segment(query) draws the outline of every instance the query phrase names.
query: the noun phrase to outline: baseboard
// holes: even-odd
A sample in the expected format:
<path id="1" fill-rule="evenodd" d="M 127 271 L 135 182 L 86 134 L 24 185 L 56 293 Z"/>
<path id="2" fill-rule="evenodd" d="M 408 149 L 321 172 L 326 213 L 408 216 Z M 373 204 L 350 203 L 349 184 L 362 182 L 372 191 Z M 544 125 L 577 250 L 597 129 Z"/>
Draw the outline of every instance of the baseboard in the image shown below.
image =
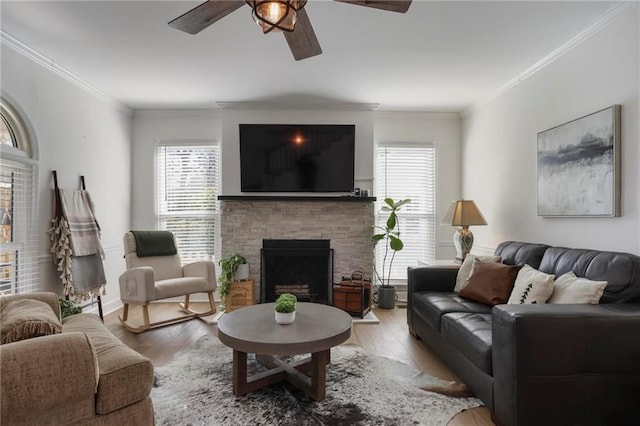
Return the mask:
<path id="1" fill-rule="evenodd" d="M 116 299 L 102 305 L 103 312 L 103 316 L 110 314 L 122 308 L 123 304 L 122 304 L 121 300 Z M 83 313 L 93 313 L 97 315 L 99 314 L 98 304 L 94 302 L 93 306 L 83 308 Z"/>

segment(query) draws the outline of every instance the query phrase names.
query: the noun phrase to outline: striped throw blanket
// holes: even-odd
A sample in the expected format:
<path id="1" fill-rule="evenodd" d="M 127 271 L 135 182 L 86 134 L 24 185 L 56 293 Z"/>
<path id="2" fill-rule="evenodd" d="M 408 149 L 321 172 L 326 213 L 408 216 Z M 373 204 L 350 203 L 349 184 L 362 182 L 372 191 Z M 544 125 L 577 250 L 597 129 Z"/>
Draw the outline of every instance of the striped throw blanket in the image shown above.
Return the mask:
<path id="1" fill-rule="evenodd" d="M 84 190 L 69 191 L 60 189 L 60 196 L 64 214 L 69 226 L 71 246 L 73 256 L 99 255 L 104 258 L 104 252 L 100 240 L 100 228 L 93 212 L 94 208 L 88 192 Z"/>

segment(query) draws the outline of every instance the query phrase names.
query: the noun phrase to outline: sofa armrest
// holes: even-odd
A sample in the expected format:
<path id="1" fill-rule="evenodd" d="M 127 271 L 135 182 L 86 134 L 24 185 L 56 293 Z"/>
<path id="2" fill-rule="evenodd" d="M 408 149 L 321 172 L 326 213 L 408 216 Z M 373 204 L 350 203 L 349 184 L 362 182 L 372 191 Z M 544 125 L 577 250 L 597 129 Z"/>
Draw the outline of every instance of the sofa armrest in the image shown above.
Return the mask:
<path id="1" fill-rule="evenodd" d="M 569 305 L 563 304 L 540 305 L 499 305 L 492 309 L 492 354 L 494 378 L 494 407 L 496 419 L 502 424 L 624 424 L 625 417 L 634 411 L 637 404 L 637 394 L 640 384 L 640 304 Z"/>
<path id="2" fill-rule="evenodd" d="M 123 302 L 143 303 L 156 300 L 155 287 L 155 275 L 153 269 L 147 266 L 142 266 L 129 269 L 119 276 L 120 297 Z"/>
<path id="3" fill-rule="evenodd" d="M 199 261 L 190 263 L 183 266 L 183 277 L 201 277 L 206 279 L 208 286 L 211 291 L 215 290 L 217 287 L 217 283 L 215 275 L 215 268 L 213 262 L 209 261 Z"/>
<path id="4" fill-rule="evenodd" d="M 455 287 L 457 274 L 460 265 L 455 265 L 437 265 L 409 267 L 407 281 L 409 294 L 422 291 L 453 292 Z"/>
<path id="5" fill-rule="evenodd" d="M 453 292 L 454 290 L 459 265 L 452 265 L 436 265 L 408 267 L 407 272 L 407 322 L 410 334 L 417 336 L 416 332 L 413 325 L 413 297 L 414 293 L 424 291 L 447 292 Z"/>
<path id="6" fill-rule="evenodd" d="M 0 346 L 0 405 L 1 409 L 0 424 L 35 424 L 46 421 L 51 424 L 60 424 L 72 419 L 56 418 L 58 414 L 83 418 L 94 414 L 94 402 L 98 379 L 97 355 L 89 339 L 84 333 L 74 332 L 34 338 Z M 62 414 L 60 409 L 69 410 L 73 408 L 77 412 Z"/>
<path id="7" fill-rule="evenodd" d="M 12 294 L 0 297 L 0 308 L 6 303 L 14 300 L 27 299 L 32 299 L 36 300 L 41 301 L 48 304 L 56 314 L 59 320 L 61 320 L 61 315 L 60 306 L 58 300 L 58 294 L 51 292 L 34 292 L 32 293 Z"/>

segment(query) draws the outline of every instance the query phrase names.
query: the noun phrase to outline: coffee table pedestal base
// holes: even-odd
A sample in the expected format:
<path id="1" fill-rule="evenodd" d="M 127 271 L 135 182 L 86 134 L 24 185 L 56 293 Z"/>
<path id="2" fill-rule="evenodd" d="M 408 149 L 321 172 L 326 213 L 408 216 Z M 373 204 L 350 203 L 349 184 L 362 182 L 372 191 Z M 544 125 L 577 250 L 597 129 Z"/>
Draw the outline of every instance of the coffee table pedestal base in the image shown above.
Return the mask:
<path id="1" fill-rule="evenodd" d="M 256 360 L 270 370 L 247 377 L 247 353 L 235 350 L 233 352 L 233 393 L 237 396 L 242 396 L 248 393 L 253 392 L 266 386 L 284 381 L 289 383 L 303 391 L 314 400 L 321 401 L 326 397 L 326 367 L 330 360 L 330 349 L 313 353 L 311 357 L 288 364 L 270 355 L 264 355 L 256 354 Z M 304 373 L 310 372 L 310 377 Z"/>

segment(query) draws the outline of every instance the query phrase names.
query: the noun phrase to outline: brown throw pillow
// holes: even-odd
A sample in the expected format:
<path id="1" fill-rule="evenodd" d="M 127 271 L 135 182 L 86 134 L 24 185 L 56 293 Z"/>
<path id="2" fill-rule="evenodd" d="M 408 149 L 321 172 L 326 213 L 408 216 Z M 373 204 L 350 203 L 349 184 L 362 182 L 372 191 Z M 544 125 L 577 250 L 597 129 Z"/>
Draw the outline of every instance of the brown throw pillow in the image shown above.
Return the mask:
<path id="1" fill-rule="evenodd" d="M 503 261 L 501 256 L 479 256 L 468 254 L 465 258 L 460 267 L 456 279 L 456 283 L 454 291 L 459 293 L 466 285 L 472 271 L 473 265 L 476 259 L 483 262 L 495 262 L 499 263 Z"/>
<path id="2" fill-rule="evenodd" d="M 0 310 L 0 342 L 3 344 L 45 335 L 57 334 L 62 332 L 62 325 L 56 315 L 48 304 L 44 302 L 32 299 L 18 299 L 4 304 Z"/>
<path id="3" fill-rule="evenodd" d="M 462 297 L 473 300 L 492 306 L 506 303 L 512 291 L 517 276 L 522 266 L 512 266 L 499 263 L 487 262 L 481 262 L 476 259 L 473 266 L 471 274 L 466 285 L 459 294 Z"/>

